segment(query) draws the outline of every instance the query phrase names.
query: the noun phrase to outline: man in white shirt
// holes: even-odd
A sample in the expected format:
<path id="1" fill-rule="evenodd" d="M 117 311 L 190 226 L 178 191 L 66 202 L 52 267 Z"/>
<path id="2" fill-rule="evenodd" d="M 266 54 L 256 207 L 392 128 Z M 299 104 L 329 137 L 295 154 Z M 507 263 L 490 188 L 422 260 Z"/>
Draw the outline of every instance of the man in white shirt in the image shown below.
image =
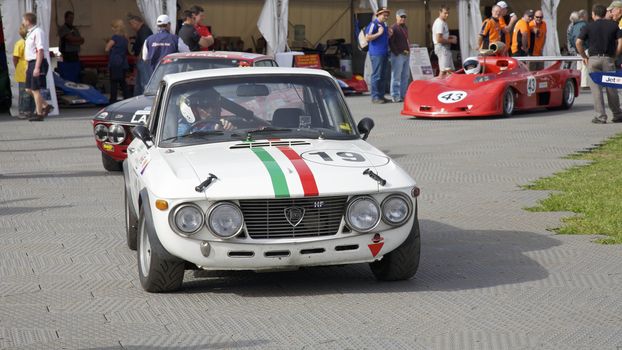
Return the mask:
<path id="1" fill-rule="evenodd" d="M 446 21 L 449 15 L 449 10 L 446 5 L 442 5 L 439 10 L 439 16 L 435 21 L 432 27 L 432 33 L 434 45 L 434 52 L 438 58 L 439 74 L 441 77 L 451 73 L 455 68 L 453 62 L 453 57 L 450 48 L 451 44 L 457 44 L 457 37 L 453 35 L 449 35 L 448 25 Z"/>
<path id="2" fill-rule="evenodd" d="M 33 13 L 25 13 L 23 17 L 22 23 L 28 30 L 25 42 L 25 58 L 28 64 L 26 74 L 26 91 L 34 97 L 36 114 L 29 118 L 30 121 L 42 121 L 54 107 L 47 103 L 41 94 L 39 90 L 47 88 L 46 82 L 46 78 L 49 67 L 49 65 L 44 55 L 45 50 L 48 50 L 47 40 L 42 29 L 37 26 L 37 16 Z"/>

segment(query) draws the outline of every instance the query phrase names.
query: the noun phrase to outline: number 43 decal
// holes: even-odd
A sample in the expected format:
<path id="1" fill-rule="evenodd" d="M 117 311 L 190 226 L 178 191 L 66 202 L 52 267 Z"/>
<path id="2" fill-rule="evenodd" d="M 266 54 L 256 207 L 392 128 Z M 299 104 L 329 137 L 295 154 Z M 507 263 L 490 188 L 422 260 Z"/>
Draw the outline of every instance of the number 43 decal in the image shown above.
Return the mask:
<path id="1" fill-rule="evenodd" d="M 437 96 L 438 101 L 447 104 L 455 103 L 461 101 L 467 97 L 467 93 L 464 91 L 449 91 L 441 93 Z"/>

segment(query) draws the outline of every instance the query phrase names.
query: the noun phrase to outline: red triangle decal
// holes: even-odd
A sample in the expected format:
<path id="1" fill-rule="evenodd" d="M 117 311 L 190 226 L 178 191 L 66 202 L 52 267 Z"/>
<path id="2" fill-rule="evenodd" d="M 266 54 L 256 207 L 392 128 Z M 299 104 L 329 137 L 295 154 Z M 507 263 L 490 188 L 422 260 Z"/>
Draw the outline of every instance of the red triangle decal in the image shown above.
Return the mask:
<path id="1" fill-rule="evenodd" d="M 368 246 L 371 252 L 373 257 L 376 257 L 382 248 L 384 244 L 384 242 L 378 242 L 380 243 L 369 244 Z"/>

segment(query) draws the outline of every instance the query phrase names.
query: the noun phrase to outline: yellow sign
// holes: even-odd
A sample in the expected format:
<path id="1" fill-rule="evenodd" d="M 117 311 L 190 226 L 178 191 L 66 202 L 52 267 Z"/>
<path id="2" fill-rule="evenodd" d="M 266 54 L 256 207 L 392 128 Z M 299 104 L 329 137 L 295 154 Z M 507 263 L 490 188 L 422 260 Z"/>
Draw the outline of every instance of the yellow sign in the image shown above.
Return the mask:
<path id="1" fill-rule="evenodd" d="M 106 143 L 105 142 L 102 146 L 103 149 L 107 151 L 114 151 L 114 146 Z"/>

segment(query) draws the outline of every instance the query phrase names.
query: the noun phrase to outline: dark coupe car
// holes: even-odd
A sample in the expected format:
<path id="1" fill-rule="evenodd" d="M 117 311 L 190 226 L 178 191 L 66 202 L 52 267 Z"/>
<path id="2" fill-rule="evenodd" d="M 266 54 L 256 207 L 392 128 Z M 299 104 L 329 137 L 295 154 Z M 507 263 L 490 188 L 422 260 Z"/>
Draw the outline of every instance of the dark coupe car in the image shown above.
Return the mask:
<path id="1" fill-rule="evenodd" d="M 109 105 L 98 112 L 92 120 L 94 134 L 97 146 L 100 150 L 102 155 L 102 162 L 105 169 L 109 171 L 121 171 L 122 163 L 127 157 L 127 147 L 133 139 L 131 129 L 136 125 L 145 124 L 150 113 L 152 104 L 161 81 L 165 75 L 175 73 L 198 70 L 235 67 L 277 67 L 276 61 L 270 57 L 263 55 L 238 52 L 195 52 L 171 54 L 162 59 L 152 75 L 150 80 L 145 89 L 144 94 Z"/>

